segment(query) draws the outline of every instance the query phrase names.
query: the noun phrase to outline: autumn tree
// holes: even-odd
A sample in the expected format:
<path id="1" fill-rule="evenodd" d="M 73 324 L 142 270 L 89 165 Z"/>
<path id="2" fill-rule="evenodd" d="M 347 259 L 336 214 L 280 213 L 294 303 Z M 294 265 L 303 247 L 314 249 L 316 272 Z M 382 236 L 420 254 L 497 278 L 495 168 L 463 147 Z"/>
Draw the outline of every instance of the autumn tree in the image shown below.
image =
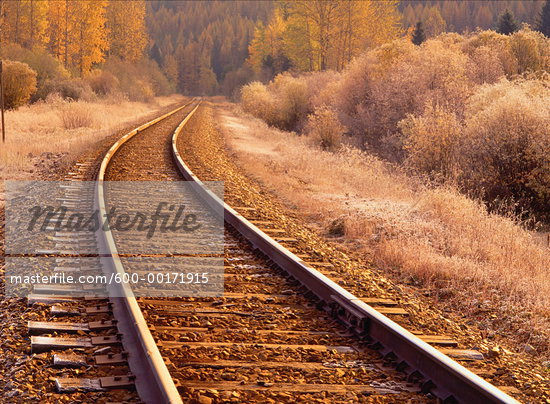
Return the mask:
<path id="1" fill-rule="evenodd" d="M 474 28 L 478 28 L 485 29 L 492 27 L 494 25 L 495 17 L 493 13 L 490 9 L 486 4 L 482 4 L 474 11 L 472 11 L 473 18 Z"/>
<path id="2" fill-rule="evenodd" d="M 76 2 L 75 6 L 79 8 L 78 12 L 74 14 L 75 17 L 72 24 L 71 41 L 69 42 L 71 57 L 71 65 L 79 70 L 80 74 L 90 71 L 92 65 L 103 61 L 105 53 L 109 46 L 107 39 L 107 34 L 105 29 L 107 0 L 96 0 L 94 1 L 84 1 Z"/>
<path id="3" fill-rule="evenodd" d="M 64 62 L 65 68 L 71 68 L 82 74 L 88 72 L 94 63 L 98 63 L 104 60 L 105 52 L 108 48 L 107 34 L 105 29 L 107 0 L 87 1 L 66 1 L 54 1 L 50 2 L 48 18 L 49 22 L 48 28 L 49 46 L 50 52 Z"/>
<path id="4" fill-rule="evenodd" d="M 416 25 L 415 29 L 412 34 L 412 41 L 415 45 L 419 46 L 420 45 L 426 40 L 426 36 L 424 30 L 423 25 L 421 21 L 418 21 Z"/>
<path id="5" fill-rule="evenodd" d="M 498 32 L 505 35 L 509 35 L 519 30 L 518 24 L 510 10 L 506 10 L 499 18 L 497 29 L 497 33 Z"/>
<path id="6" fill-rule="evenodd" d="M 251 49 L 251 64 L 258 66 L 259 56 L 267 54 L 270 49 L 282 49 L 285 56 L 289 58 L 295 68 L 306 71 L 314 71 L 332 69 L 340 70 L 364 49 L 376 46 L 398 36 L 400 32 L 400 16 L 396 9 L 397 1 L 378 1 L 366 0 L 362 1 L 334 0 L 316 1 L 281 1 L 277 3 L 276 15 L 272 19 L 268 28 L 257 27 Z M 276 27 L 276 36 L 269 38 L 271 26 Z M 274 38 L 276 39 L 275 45 L 269 41 Z M 282 40 L 278 39 L 282 31 Z"/>
<path id="7" fill-rule="evenodd" d="M 498 16 L 502 14 L 505 9 L 509 9 L 520 23 L 524 22 L 537 27 L 539 23 L 539 16 L 545 2 L 541 0 L 533 1 L 501 0 L 497 1 L 445 0 L 409 0 L 400 2 L 399 8 L 403 15 L 404 28 L 413 27 L 419 19 L 426 22 L 430 8 L 437 8 L 446 24 L 446 31 L 453 32 L 458 32 L 473 31 L 477 28 L 485 29 L 489 29 L 493 28 L 498 20 Z"/>
<path id="8" fill-rule="evenodd" d="M 172 82 L 176 83 L 179 90 L 185 93 L 209 93 L 221 87 L 232 93 L 235 87 L 222 85 L 230 75 L 230 81 L 235 83 L 235 72 L 240 71 L 249 55 L 249 46 L 254 34 L 254 30 L 260 20 L 266 27 L 273 8 L 273 1 L 245 1 L 225 2 L 221 1 L 203 2 L 178 2 L 166 0 L 152 2 L 146 2 L 146 23 L 150 39 L 150 47 L 149 54 L 159 65 Z M 268 54 L 261 53 L 258 64 L 261 70 L 262 58 Z M 248 69 L 247 80 L 253 74 Z M 269 58 L 265 57 L 268 65 L 270 63 Z"/>
<path id="9" fill-rule="evenodd" d="M 19 0 L 15 1 L 3 1 L 2 4 L 3 11 L 2 16 L 3 21 L 2 26 L 2 39 L 7 42 L 16 43 L 23 46 L 31 48 L 35 46 L 43 47 L 47 40 L 46 32 L 47 26 L 47 19 L 48 1 L 30 0 Z"/>
<path id="10" fill-rule="evenodd" d="M 258 22 L 254 30 L 254 36 L 249 47 L 249 54 L 248 62 L 255 71 L 259 72 L 263 69 L 269 69 L 272 76 L 287 70 L 290 66 L 290 61 L 284 53 L 283 44 L 284 33 L 286 29 L 286 23 L 283 18 L 281 11 L 276 9 L 267 26 L 261 21 Z"/>
<path id="11" fill-rule="evenodd" d="M 116 1 L 110 1 L 107 10 L 107 18 L 108 40 L 110 47 L 110 54 L 119 57 L 123 60 L 133 61 L 134 62 L 142 58 L 147 42 L 147 34 L 145 24 L 146 5 L 144 0 L 128 0 L 122 1 L 118 0 Z"/>

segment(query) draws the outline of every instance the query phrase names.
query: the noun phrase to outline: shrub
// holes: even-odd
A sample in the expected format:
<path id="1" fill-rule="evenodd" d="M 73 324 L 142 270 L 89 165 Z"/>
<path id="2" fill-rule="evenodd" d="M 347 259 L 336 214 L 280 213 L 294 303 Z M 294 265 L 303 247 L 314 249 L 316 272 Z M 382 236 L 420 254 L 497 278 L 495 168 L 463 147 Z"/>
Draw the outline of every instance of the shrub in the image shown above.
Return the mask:
<path id="1" fill-rule="evenodd" d="M 232 98 L 234 100 L 238 100 L 240 96 L 240 89 L 250 81 L 250 77 L 253 77 L 254 73 L 248 65 L 245 65 L 237 70 L 233 70 L 228 72 L 225 76 L 221 85 L 222 93 L 228 97 Z"/>
<path id="2" fill-rule="evenodd" d="M 29 65 L 37 74 L 37 92 L 31 97 L 31 101 L 35 101 L 39 99 L 44 99 L 47 95 L 46 91 L 42 88 L 50 81 L 60 81 L 69 79 L 70 76 L 68 72 L 63 66 L 60 61 L 46 51 L 38 48 L 31 50 L 23 48 L 16 44 L 10 44 L 5 46 L 2 53 L 4 58 L 25 63 Z"/>
<path id="3" fill-rule="evenodd" d="M 481 46 L 473 50 L 470 55 L 471 65 L 469 76 L 476 84 L 494 83 L 501 79 L 505 74 L 505 70 L 498 52 L 496 49 L 486 46 Z"/>
<path id="4" fill-rule="evenodd" d="M 475 61 L 476 57 L 476 50 L 484 47 L 490 50 L 489 52 L 496 54 L 500 62 L 500 65 L 508 77 L 517 74 L 518 68 L 518 64 L 517 60 L 510 50 L 510 37 L 505 35 L 500 34 L 495 31 L 488 30 L 477 32 L 465 40 L 462 46 L 463 51 Z M 498 70 L 498 65 L 496 67 Z"/>
<path id="5" fill-rule="evenodd" d="M 456 178 L 457 159 L 459 151 L 459 144 L 461 137 L 462 126 L 456 114 L 441 107 L 429 105 L 421 116 L 410 115 L 398 124 L 405 138 L 404 143 L 407 154 L 407 163 L 418 170 L 431 174 L 441 174 L 447 178 Z"/>
<path id="6" fill-rule="evenodd" d="M 62 98 L 76 101 L 77 100 L 94 100 L 94 93 L 89 84 L 81 79 L 77 78 L 75 79 L 49 80 L 46 81 L 36 94 L 35 99 L 46 99 L 51 94 L 59 94 Z"/>
<path id="7" fill-rule="evenodd" d="M 60 81 L 69 79 L 70 75 L 66 69 L 63 66 L 59 60 L 49 54 L 44 50 L 36 49 L 29 53 L 23 61 L 28 64 L 31 68 L 37 72 L 37 84 L 38 90 L 31 100 L 32 101 L 39 99 L 38 94 L 49 80 Z"/>
<path id="8" fill-rule="evenodd" d="M 155 92 L 151 83 L 147 81 L 143 80 L 136 80 L 133 85 L 128 88 L 126 92 L 130 100 L 145 102 L 149 102 L 153 100 L 155 96 Z"/>
<path id="9" fill-rule="evenodd" d="M 108 72 L 117 78 L 120 88 L 123 93 L 127 94 L 130 100 L 141 101 L 149 101 L 156 95 L 167 95 L 173 92 L 173 87 L 160 70 L 156 62 L 146 59 L 140 61 L 135 63 L 132 63 L 113 57 L 108 59 L 103 67 L 103 72 Z"/>
<path id="10" fill-rule="evenodd" d="M 368 109 L 368 106 L 373 96 L 373 89 L 375 81 L 375 77 L 372 73 L 378 60 L 374 54 L 370 52 L 354 60 L 342 74 L 342 79 L 330 86 L 333 93 L 333 101 L 332 105 L 339 115 L 341 122 L 352 131 L 355 135 L 360 136 L 364 133 L 366 129 L 359 120 L 359 116 L 364 109 Z"/>
<path id="11" fill-rule="evenodd" d="M 293 130 L 302 126 L 306 118 L 309 111 L 309 97 L 307 85 L 304 79 L 292 76 L 287 73 L 277 75 L 274 80 L 269 84 L 268 88 L 274 95 L 276 101 L 275 105 L 278 111 L 274 125 L 281 129 L 288 130 Z"/>
<path id="12" fill-rule="evenodd" d="M 104 71 L 99 70 L 95 70 L 90 73 L 86 79 L 87 82 L 95 93 L 103 96 L 111 94 L 117 91 L 119 84 L 118 80 L 112 73 Z"/>
<path id="13" fill-rule="evenodd" d="M 285 130 L 293 130 L 301 128 L 310 110 L 308 87 L 305 79 L 294 77 L 289 74 L 280 74 L 271 82 L 266 86 L 259 82 L 250 83 L 244 86 L 241 91 L 241 103 L 244 110 L 261 119 L 270 125 Z"/>
<path id="14" fill-rule="evenodd" d="M 470 60 L 457 45 L 444 44 L 436 39 L 426 41 L 421 47 L 397 41 L 384 49 L 370 51 L 354 63 L 345 71 L 337 89 L 337 101 L 335 107 L 345 125 L 357 136 L 363 137 L 363 142 L 389 159 L 401 158 L 402 146 L 398 132 L 398 123 L 409 114 L 420 115 L 428 102 L 440 105 L 459 114 L 463 113 L 465 101 L 473 90 L 473 84 L 469 76 Z"/>
<path id="15" fill-rule="evenodd" d="M 161 70 L 158 65 L 154 60 L 147 59 L 143 59 L 138 65 L 143 70 L 144 76 L 148 78 L 147 80 L 150 84 L 150 87 L 154 94 L 158 96 L 164 96 L 172 94 L 175 90 L 175 86 L 171 83 Z"/>
<path id="16" fill-rule="evenodd" d="M 320 144 L 322 148 L 330 150 L 336 150 L 340 146 L 342 137 L 346 129 L 339 121 L 334 111 L 327 107 L 321 107 L 308 117 L 308 121 L 306 127 L 306 132 Z"/>
<path id="17" fill-rule="evenodd" d="M 512 197 L 526 205 L 534 204 L 537 209 L 550 213 L 550 177 L 548 169 L 550 165 L 550 105 L 547 101 L 550 97 L 550 88 L 547 80 L 532 80 L 503 81 L 496 84 L 483 86 L 469 101 L 466 119 L 464 142 L 461 153 L 464 157 L 463 169 L 465 182 L 470 188 L 485 189 L 489 198 Z"/>
<path id="18" fill-rule="evenodd" d="M 92 127 L 95 123 L 93 111 L 92 111 L 91 107 L 83 103 L 76 102 L 72 102 L 63 106 L 60 110 L 60 115 L 63 125 L 65 129 L 76 129 L 84 127 Z"/>
<path id="19" fill-rule="evenodd" d="M 27 64 L 23 63 L 4 60 L 3 65 L 4 91 L 4 100 L 6 108 L 13 109 L 28 103 L 32 95 L 37 91 L 37 75 L 35 71 L 30 68 Z"/>
<path id="20" fill-rule="evenodd" d="M 275 116 L 275 101 L 273 95 L 270 93 L 265 85 L 256 81 L 243 86 L 241 90 L 241 105 L 245 111 L 260 119 L 273 126 L 276 121 Z"/>
<path id="21" fill-rule="evenodd" d="M 517 61 L 518 71 L 516 71 L 520 74 L 528 71 L 535 72 L 542 70 L 548 70 L 550 67 L 549 59 L 550 55 L 550 39 L 545 37 L 543 34 L 527 29 L 523 29 L 513 34 L 510 39 L 510 48 Z"/>
<path id="22" fill-rule="evenodd" d="M 311 111 L 323 106 L 329 106 L 334 104 L 334 84 L 338 82 L 341 78 L 341 73 L 330 70 L 327 71 L 313 72 L 303 76 L 307 87 L 308 97 L 308 109 Z"/>

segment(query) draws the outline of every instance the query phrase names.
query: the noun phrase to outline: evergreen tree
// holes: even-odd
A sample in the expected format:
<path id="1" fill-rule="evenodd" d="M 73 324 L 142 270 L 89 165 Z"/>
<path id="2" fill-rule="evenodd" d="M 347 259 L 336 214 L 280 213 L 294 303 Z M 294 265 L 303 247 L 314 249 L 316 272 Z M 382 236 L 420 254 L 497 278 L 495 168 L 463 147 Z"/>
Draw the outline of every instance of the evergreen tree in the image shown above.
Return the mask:
<path id="1" fill-rule="evenodd" d="M 505 11 L 499 18 L 497 26 L 497 32 L 505 35 L 509 35 L 519 30 L 519 26 L 512 12 L 507 9 Z"/>
<path id="2" fill-rule="evenodd" d="M 420 45 L 426 40 L 426 36 L 424 30 L 423 25 L 421 21 L 417 22 L 417 23 L 412 35 L 412 41 L 415 45 L 419 46 Z"/>
<path id="3" fill-rule="evenodd" d="M 550 0 L 547 0 L 541 11 L 540 17 L 538 25 L 538 30 L 545 35 L 545 36 L 550 37 Z"/>

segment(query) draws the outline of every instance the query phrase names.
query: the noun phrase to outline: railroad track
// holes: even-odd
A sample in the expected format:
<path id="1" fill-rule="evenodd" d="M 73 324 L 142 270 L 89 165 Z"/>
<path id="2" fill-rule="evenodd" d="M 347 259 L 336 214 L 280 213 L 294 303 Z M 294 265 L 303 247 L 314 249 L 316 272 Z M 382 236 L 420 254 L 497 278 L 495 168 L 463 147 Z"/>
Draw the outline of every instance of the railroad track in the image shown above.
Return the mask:
<path id="1" fill-rule="evenodd" d="M 442 335 L 413 335 L 391 319 L 408 315 L 394 300 L 356 297 L 329 279 L 330 265 L 299 250 L 297 241 L 249 207 L 227 206 L 192 173 L 177 149 L 185 137 L 185 125 L 199 107 L 199 101 L 191 102 L 131 132 L 114 144 L 102 161 L 98 174 L 99 185 L 95 194 L 82 196 L 79 186 L 66 188 L 65 204 L 83 203 L 94 204 L 105 213 L 114 202 L 104 188 L 105 181 L 194 181 L 200 185 L 188 204 L 205 204 L 223 211 L 226 225 L 223 255 L 209 254 L 224 261 L 224 275 L 216 280 L 224 284 L 224 296 L 177 298 L 153 297 L 136 298 L 128 288 L 117 291 L 120 297 L 75 299 L 62 294 L 75 291 L 53 287 L 37 288 L 28 302 L 48 304 L 51 314 L 47 322 L 29 322 L 33 351 L 53 351 L 57 366 L 87 367 L 84 375 L 57 378 L 56 383 L 59 393 L 96 394 L 93 400 L 136 402 L 278 402 L 302 401 L 367 402 L 373 395 L 382 402 L 431 402 L 437 397 L 448 402 L 481 403 L 512 403 L 516 401 L 451 359 L 466 360 L 481 359 L 478 352 L 458 348 L 456 341 Z M 139 272 L 141 267 L 117 253 L 142 247 L 141 241 L 104 231 L 98 239 L 70 240 L 82 244 L 99 242 L 110 254 L 92 259 L 89 266 L 120 274 Z M 71 178 L 80 182 L 93 167 L 92 162 L 83 162 Z M 59 257 L 60 268 L 70 268 L 70 258 Z M 72 316 L 79 321 L 58 321 L 58 316 Z M 60 234 L 57 248 L 67 249 Z M 140 398 L 125 390 L 137 389 Z M 152 265 L 159 265 L 158 257 L 153 257 Z M 80 337 L 69 336 L 69 332 L 78 332 Z M 227 200 L 238 200 L 228 195 Z"/>

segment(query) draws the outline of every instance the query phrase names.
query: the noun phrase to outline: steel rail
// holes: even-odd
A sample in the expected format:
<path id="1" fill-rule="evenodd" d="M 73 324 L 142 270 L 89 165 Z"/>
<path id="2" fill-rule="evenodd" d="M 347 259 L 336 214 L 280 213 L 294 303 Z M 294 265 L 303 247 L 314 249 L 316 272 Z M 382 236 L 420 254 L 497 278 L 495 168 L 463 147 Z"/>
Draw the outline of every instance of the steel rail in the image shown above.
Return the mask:
<path id="1" fill-rule="evenodd" d="M 224 220 L 234 228 L 255 247 L 317 296 L 331 313 L 349 325 L 358 334 L 380 344 L 382 353 L 391 355 L 399 361 L 399 368 L 407 372 L 411 378 L 422 381 L 422 391 L 433 393 L 445 402 L 455 402 L 471 404 L 483 404 L 494 403 L 519 404 L 516 400 L 417 337 L 346 290 L 324 275 L 308 265 L 298 257 L 273 239 L 224 202 L 201 181 L 184 162 L 177 148 L 177 142 L 187 122 L 199 107 L 200 102 L 176 129 L 172 141 L 172 154 L 185 180 L 197 182 L 200 186 L 195 189 L 204 202 L 215 210 L 223 206 Z"/>
<path id="2" fill-rule="evenodd" d="M 117 320 L 117 326 L 123 338 L 122 344 L 128 353 L 128 361 L 130 369 L 136 378 L 136 386 L 141 399 L 148 403 L 159 403 L 182 404 L 181 397 L 150 331 L 142 312 L 132 291 L 127 285 L 121 283 L 110 290 L 110 299 L 113 305 L 113 312 Z M 142 131 L 171 116 L 185 108 L 194 101 L 190 102 L 146 123 L 126 134 L 113 144 L 103 159 L 98 173 L 95 203 L 95 208 L 99 210 L 101 217 L 106 214 L 105 192 L 104 186 L 106 171 L 112 158 L 120 148 L 124 144 Z M 124 268 L 119 256 L 112 232 L 107 228 L 104 232 L 100 229 L 96 235 L 99 246 L 106 254 L 100 257 L 104 269 L 121 275 L 125 273 Z"/>

